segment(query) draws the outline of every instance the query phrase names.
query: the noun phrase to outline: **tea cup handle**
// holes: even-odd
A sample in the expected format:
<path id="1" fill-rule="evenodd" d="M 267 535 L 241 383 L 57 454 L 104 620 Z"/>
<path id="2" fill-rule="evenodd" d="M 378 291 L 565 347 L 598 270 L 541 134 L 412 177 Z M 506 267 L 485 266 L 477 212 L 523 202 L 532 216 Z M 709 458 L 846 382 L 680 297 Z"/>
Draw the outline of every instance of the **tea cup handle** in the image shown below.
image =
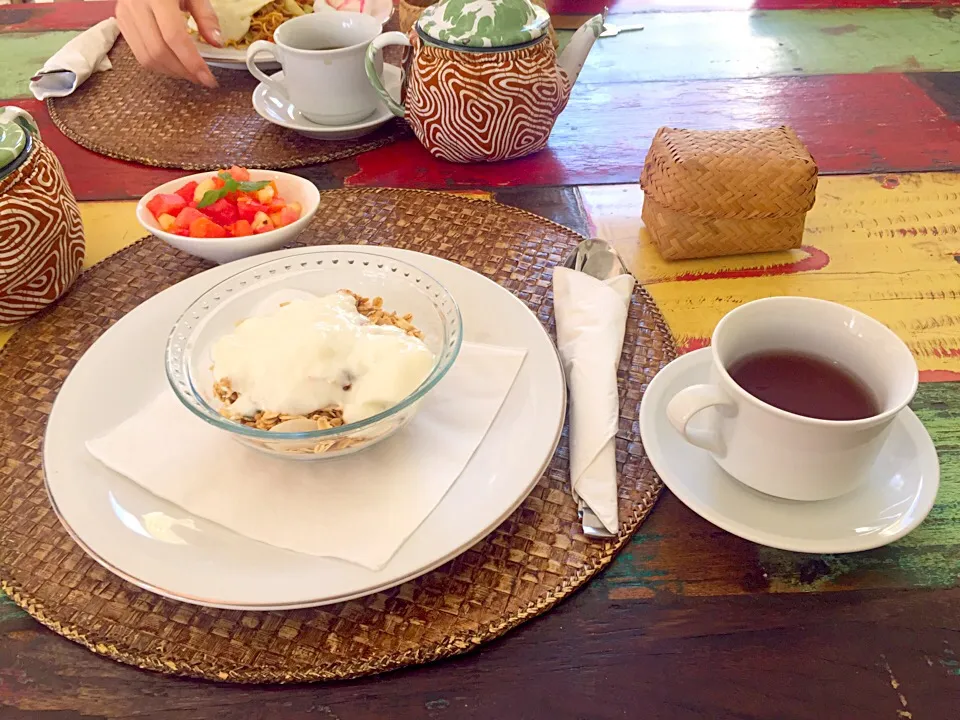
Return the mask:
<path id="1" fill-rule="evenodd" d="M 411 46 L 409 38 L 402 32 L 394 31 L 382 34 L 373 39 L 367 49 L 365 61 L 365 67 L 367 76 L 374 89 L 391 112 L 398 117 L 404 117 L 406 113 L 405 107 L 394 99 L 385 88 L 377 68 L 377 57 L 384 47 L 394 45 Z"/>
<path id="2" fill-rule="evenodd" d="M 269 55 L 278 62 L 280 62 L 275 43 L 264 40 L 257 40 L 248 47 L 246 57 L 246 64 L 249 71 L 256 79 L 284 97 L 288 96 L 282 83 L 265 74 L 256 64 L 255 59 L 261 53 Z"/>
<path id="3" fill-rule="evenodd" d="M 725 406 L 731 409 L 735 407 L 729 396 L 717 386 L 708 384 L 689 386 L 674 395 L 667 405 L 666 411 L 668 419 L 673 426 L 689 443 L 722 457 L 727 451 L 716 427 L 705 429 L 693 429 L 688 427 L 690 420 L 696 415 L 707 408 L 717 406 Z"/>

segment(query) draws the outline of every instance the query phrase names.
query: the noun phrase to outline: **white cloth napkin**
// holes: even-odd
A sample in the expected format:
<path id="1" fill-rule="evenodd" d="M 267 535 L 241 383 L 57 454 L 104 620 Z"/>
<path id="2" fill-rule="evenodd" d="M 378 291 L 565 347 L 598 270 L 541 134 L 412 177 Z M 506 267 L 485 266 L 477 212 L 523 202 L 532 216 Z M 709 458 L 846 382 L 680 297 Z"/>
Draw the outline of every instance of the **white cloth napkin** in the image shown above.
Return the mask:
<path id="1" fill-rule="evenodd" d="M 114 44 L 119 34 L 119 29 L 115 18 L 109 18 L 81 33 L 69 41 L 45 63 L 38 73 L 40 79 L 31 81 L 30 89 L 37 100 L 44 100 L 50 97 L 63 97 L 69 95 L 95 72 L 110 70 L 112 66 L 107 54 Z M 53 70 L 67 70 L 70 72 L 46 74 Z"/>
<path id="2" fill-rule="evenodd" d="M 569 268 L 556 267 L 553 276 L 554 301 L 559 351 L 562 358 L 570 396 L 570 433 L 571 481 L 574 498 L 586 502 L 610 533 L 618 532 L 618 499 L 615 442 L 619 419 L 617 371 L 623 343 L 627 314 L 635 282 L 632 275 L 622 275 L 603 281 Z"/>
<path id="3" fill-rule="evenodd" d="M 295 461 L 272 457 L 246 447 L 189 413 L 167 388 L 147 406 L 102 437 L 88 442 L 86 447 L 99 461 L 156 495 L 190 512 L 255 540 L 307 554 L 339 558 L 376 570 L 382 568 L 430 513 L 459 476 L 487 432 L 513 384 L 527 351 L 465 343 L 451 371 L 425 398 L 412 422 L 392 437 L 355 455 L 321 461 Z"/>

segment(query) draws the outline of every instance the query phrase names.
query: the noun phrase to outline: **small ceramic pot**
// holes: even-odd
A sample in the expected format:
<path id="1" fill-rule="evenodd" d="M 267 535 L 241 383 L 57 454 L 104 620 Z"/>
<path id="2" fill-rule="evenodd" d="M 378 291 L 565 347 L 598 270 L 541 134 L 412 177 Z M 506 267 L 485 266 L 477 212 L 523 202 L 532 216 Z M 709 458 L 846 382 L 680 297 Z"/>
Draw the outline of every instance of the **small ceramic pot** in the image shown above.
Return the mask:
<path id="1" fill-rule="evenodd" d="M 81 269 L 85 246 L 80 212 L 58 159 L 43 143 L 32 117 L 20 108 L 6 107 L 0 111 L 0 326 L 20 322 L 54 302 L 71 286 Z"/>

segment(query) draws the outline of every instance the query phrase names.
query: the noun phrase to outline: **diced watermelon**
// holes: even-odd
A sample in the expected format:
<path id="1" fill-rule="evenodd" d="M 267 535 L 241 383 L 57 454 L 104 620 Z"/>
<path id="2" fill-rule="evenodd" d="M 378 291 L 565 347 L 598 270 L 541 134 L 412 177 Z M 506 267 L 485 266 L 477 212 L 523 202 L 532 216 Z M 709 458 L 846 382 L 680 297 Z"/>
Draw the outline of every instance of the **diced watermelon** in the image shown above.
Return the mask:
<path id="1" fill-rule="evenodd" d="M 208 206 L 200 209 L 202 213 L 221 226 L 225 227 L 234 223 L 239 219 L 239 215 L 237 207 L 226 198 L 222 198 Z"/>
<path id="2" fill-rule="evenodd" d="M 253 230 L 249 221 L 240 219 L 226 228 L 231 236 L 238 237 L 248 236 L 253 234 Z"/>
<path id="3" fill-rule="evenodd" d="M 266 212 L 269 214 L 274 214 L 284 209 L 287 205 L 285 201 L 278 196 L 273 198 L 269 204 Z"/>
<path id="4" fill-rule="evenodd" d="M 199 238 L 219 238 L 226 237 L 227 233 L 226 229 L 204 215 L 192 221 L 189 228 L 190 237 Z"/>
<path id="5" fill-rule="evenodd" d="M 175 232 L 180 233 L 180 231 L 187 231 L 194 220 L 205 217 L 199 210 L 191 207 L 184 207 L 176 217 L 174 225 Z"/>
<path id="6" fill-rule="evenodd" d="M 239 195 L 236 201 L 239 218 L 252 223 L 257 213 L 267 211 L 267 206 L 261 204 L 247 195 Z"/>
<path id="7" fill-rule="evenodd" d="M 180 196 L 189 204 L 194 201 L 194 194 L 198 184 L 196 181 L 190 181 L 177 190 L 176 194 Z"/>
<path id="8" fill-rule="evenodd" d="M 167 214 L 175 216 L 186 206 L 187 201 L 179 195 L 172 193 L 171 194 L 164 193 L 156 195 L 147 202 L 146 207 L 156 218 L 163 214 Z"/>

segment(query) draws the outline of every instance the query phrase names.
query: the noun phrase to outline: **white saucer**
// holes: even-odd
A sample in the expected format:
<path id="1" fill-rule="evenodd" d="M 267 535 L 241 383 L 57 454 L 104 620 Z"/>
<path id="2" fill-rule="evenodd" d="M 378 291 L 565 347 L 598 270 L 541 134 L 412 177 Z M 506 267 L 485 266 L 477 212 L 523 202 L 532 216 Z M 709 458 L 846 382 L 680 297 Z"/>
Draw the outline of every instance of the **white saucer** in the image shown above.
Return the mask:
<path id="1" fill-rule="evenodd" d="M 323 140 L 339 140 L 354 139 L 372 132 L 394 117 L 384 103 L 380 102 L 372 115 L 357 123 L 339 126 L 329 126 L 317 124 L 306 118 L 282 95 L 277 93 L 264 83 L 260 83 L 254 91 L 252 98 L 254 107 L 258 114 L 269 122 L 295 131 L 309 138 Z M 399 102 L 401 79 L 401 72 L 398 67 L 384 63 L 383 70 L 384 86 L 393 98 Z M 282 81 L 284 75 L 282 70 L 271 77 Z"/>
<path id="2" fill-rule="evenodd" d="M 640 428 L 645 452 L 666 486 L 686 505 L 711 523 L 735 535 L 766 546 L 798 552 L 823 553 L 857 552 L 886 545 L 908 534 L 922 522 L 932 508 L 939 485 L 939 462 L 933 442 L 917 416 L 909 409 L 903 410 L 894 422 L 891 433 L 866 484 L 847 495 L 827 501 L 807 502 L 785 500 L 760 493 L 732 478 L 717 465 L 708 453 L 687 443 L 668 421 L 665 410 L 670 397 L 686 386 L 709 381 L 710 349 L 702 349 L 678 358 L 656 375 L 643 396 L 640 414 Z"/>

